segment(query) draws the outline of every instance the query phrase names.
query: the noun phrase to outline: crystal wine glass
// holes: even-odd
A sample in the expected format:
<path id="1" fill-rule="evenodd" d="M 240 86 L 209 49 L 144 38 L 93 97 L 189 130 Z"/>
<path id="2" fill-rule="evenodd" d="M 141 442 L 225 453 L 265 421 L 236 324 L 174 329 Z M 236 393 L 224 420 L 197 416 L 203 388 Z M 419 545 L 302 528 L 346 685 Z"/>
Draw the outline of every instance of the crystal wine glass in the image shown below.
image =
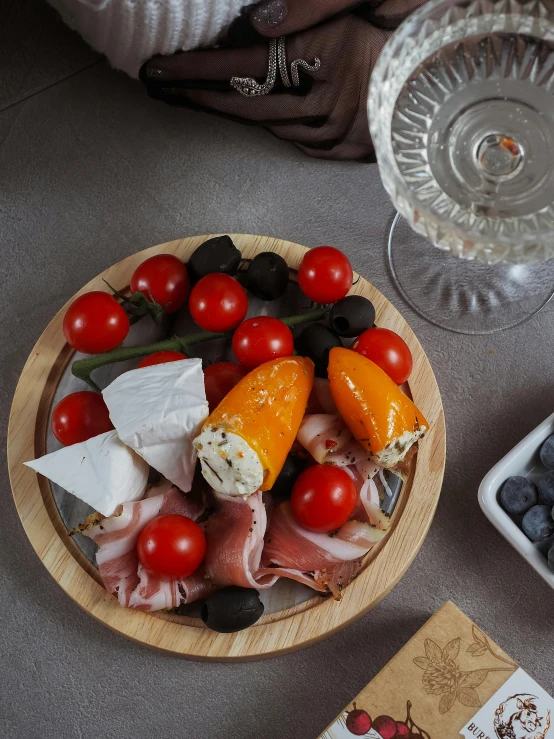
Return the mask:
<path id="1" fill-rule="evenodd" d="M 368 106 L 369 120 L 383 184 L 398 211 L 389 239 L 389 264 L 399 290 L 416 311 L 438 325 L 463 333 L 489 333 L 522 323 L 544 307 L 554 293 L 554 0 L 431 0 L 404 21 L 385 46 L 372 75 Z M 421 236 L 439 248 L 434 250 Z"/>

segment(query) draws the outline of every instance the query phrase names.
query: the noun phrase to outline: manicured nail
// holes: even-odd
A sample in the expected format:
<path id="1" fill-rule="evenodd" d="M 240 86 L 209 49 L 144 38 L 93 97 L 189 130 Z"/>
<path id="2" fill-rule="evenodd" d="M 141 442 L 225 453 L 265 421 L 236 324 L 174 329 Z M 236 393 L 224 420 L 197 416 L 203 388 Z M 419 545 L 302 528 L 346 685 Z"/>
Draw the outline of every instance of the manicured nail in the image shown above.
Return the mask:
<path id="1" fill-rule="evenodd" d="M 288 9 L 285 0 L 267 0 L 255 8 L 252 12 L 251 17 L 251 24 L 261 33 L 268 29 L 274 28 L 282 23 L 288 14 Z"/>

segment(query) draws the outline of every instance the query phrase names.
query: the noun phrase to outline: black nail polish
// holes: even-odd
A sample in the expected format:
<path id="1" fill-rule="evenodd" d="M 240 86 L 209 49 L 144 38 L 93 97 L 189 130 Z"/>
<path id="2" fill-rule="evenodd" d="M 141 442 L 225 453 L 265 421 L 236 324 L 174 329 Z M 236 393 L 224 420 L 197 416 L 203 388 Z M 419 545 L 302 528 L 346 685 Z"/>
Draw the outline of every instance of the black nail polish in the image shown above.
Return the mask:
<path id="1" fill-rule="evenodd" d="M 288 9 L 285 0 L 267 0 L 256 7 L 252 12 L 250 17 L 252 25 L 261 32 L 265 30 L 273 28 L 281 24 L 285 19 L 288 13 Z"/>

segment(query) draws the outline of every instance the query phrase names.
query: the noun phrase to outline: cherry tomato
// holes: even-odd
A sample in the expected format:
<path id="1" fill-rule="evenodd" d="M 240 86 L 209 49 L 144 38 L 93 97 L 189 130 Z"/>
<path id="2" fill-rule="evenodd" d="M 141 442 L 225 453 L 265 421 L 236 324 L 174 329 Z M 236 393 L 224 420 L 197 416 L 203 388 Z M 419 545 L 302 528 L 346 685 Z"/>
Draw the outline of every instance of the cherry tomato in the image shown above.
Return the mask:
<path id="1" fill-rule="evenodd" d="M 294 516 L 300 525 L 309 530 L 319 533 L 329 533 L 341 527 L 349 518 L 356 504 L 357 496 L 356 488 L 353 481 L 345 471 L 338 467 L 330 465 L 317 465 L 308 468 L 301 473 L 294 485 L 291 498 L 291 505 Z"/>
<path id="2" fill-rule="evenodd" d="M 228 393 L 247 373 L 247 369 L 240 365 L 230 362 L 220 362 L 208 366 L 204 371 L 204 379 L 206 395 L 209 405 L 210 413 L 214 410 Z"/>
<path id="3" fill-rule="evenodd" d="M 317 303 L 333 303 L 345 297 L 352 285 L 353 271 L 349 261 L 345 254 L 332 246 L 321 246 L 309 250 L 303 258 L 298 271 L 298 283 L 306 296 Z"/>
<path id="4" fill-rule="evenodd" d="M 413 359 L 409 348 L 403 339 L 393 331 L 383 328 L 373 328 L 365 331 L 354 341 L 351 348 L 376 364 L 387 373 L 396 384 L 400 385 L 408 379 L 411 373 L 413 365 Z"/>
<path id="5" fill-rule="evenodd" d="M 101 394 L 90 391 L 82 391 L 70 394 L 61 400 L 56 406 L 52 414 L 51 424 L 52 430 L 57 440 L 66 446 L 85 441 L 93 437 L 114 429 L 109 416 L 108 409 Z"/>
<path id="6" fill-rule="evenodd" d="M 99 354 L 113 350 L 121 344 L 127 335 L 130 327 L 129 318 L 122 307 L 113 296 L 108 293 L 99 291 L 94 291 L 85 294 L 76 299 L 69 307 L 64 317 L 63 324 L 63 332 L 66 340 L 75 350 L 89 354 Z"/>
<path id="7" fill-rule="evenodd" d="M 143 567 L 151 574 L 162 579 L 184 579 L 196 571 L 204 559 L 206 548 L 206 542 L 204 534 L 200 526 L 186 516 L 175 514 L 169 514 L 160 516 L 152 520 L 144 527 L 137 540 L 137 552 L 138 558 Z"/>
<path id="8" fill-rule="evenodd" d="M 249 369 L 253 369 L 261 364 L 271 360 L 292 355 L 294 350 L 294 342 L 292 333 L 288 326 L 276 318 L 264 316 L 247 319 L 236 329 L 232 341 L 232 347 L 235 354 L 240 363 Z"/>
<path id="9" fill-rule="evenodd" d="M 171 350 L 162 351 L 156 352 L 145 357 L 141 360 L 137 366 L 137 368 L 142 368 L 155 365 L 160 364 L 182 360 L 188 358 L 180 352 Z"/>
<path id="10" fill-rule="evenodd" d="M 248 307 L 248 298 L 245 290 L 239 282 L 229 275 L 222 273 L 212 273 L 200 279 L 192 290 L 189 301 L 189 306 L 192 317 L 199 326 L 207 331 L 222 332 L 235 328 L 245 317 Z"/>
<path id="11" fill-rule="evenodd" d="M 189 293 L 190 283 L 186 267 L 176 256 L 168 254 L 161 254 L 149 258 L 139 265 L 133 274 L 130 283 L 131 292 L 142 292 L 148 300 L 152 300 L 165 307 L 165 314 L 174 313 L 183 305 Z"/>

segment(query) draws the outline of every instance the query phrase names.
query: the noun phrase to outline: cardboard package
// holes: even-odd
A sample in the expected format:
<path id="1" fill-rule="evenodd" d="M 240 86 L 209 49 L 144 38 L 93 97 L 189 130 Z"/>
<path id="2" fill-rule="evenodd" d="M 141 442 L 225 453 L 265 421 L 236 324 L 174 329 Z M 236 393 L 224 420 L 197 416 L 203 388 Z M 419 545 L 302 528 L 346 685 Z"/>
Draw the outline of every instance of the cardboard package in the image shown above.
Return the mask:
<path id="1" fill-rule="evenodd" d="M 356 735 L 372 739 L 456 739 L 461 735 L 478 739 L 554 739 L 554 726 L 550 729 L 550 710 L 554 711 L 554 702 L 509 656 L 452 603 L 447 602 L 415 635 L 345 709 L 318 739 L 353 739 Z"/>

